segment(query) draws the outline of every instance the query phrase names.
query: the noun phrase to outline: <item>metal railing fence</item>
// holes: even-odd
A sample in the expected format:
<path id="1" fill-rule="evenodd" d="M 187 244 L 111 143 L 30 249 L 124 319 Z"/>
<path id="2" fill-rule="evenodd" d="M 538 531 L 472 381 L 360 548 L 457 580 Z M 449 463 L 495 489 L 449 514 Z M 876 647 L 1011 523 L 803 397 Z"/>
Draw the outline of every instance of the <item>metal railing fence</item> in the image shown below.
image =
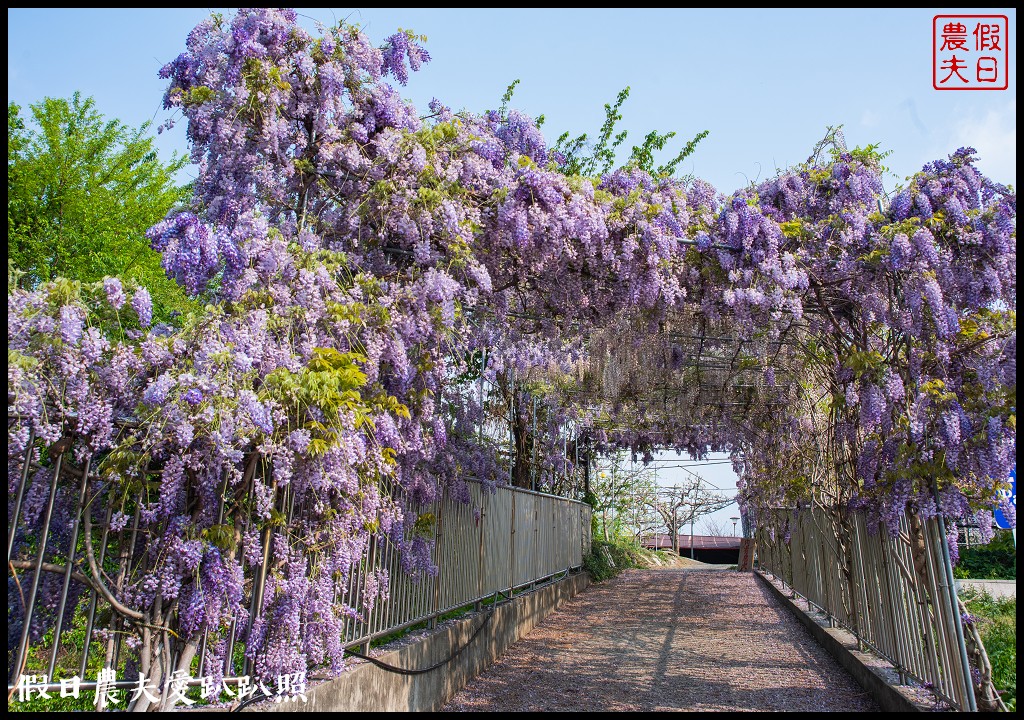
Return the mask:
<path id="1" fill-rule="evenodd" d="M 490 494 L 480 483 L 470 482 L 471 503 L 462 503 L 445 491 L 439 501 L 420 508 L 421 513 L 434 513 L 434 558 L 438 571 L 435 577 L 413 578 L 401 572 L 399 552 L 392 546 L 377 548 L 351 581 L 355 590 L 363 586 L 362 578 L 379 568 L 387 569 L 390 579 L 389 600 L 376 604 L 364 619 L 347 618 L 342 642 L 350 647 L 451 611 L 499 595 L 507 597 L 520 590 L 557 575 L 579 569 L 590 548 L 590 507 L 582 502 L 503 485 Z M 360 599 L 354 595 L 352 605 Z"/>
<path id="2" fill-rule="evenodd" d="M 932 689 L 937 696 L 960 710 L 973 709 L 973 685 L 961 653 L 963 640 L 958 633 L 959 615 L 950 592 L 943 553 L 945 541 L 937 517 L 922 521 L 906 516 L 901 519 L 898 534 L 893 538 L 883 529 L 872 535 L 862 515 L 816 506 L 809 508 L 775 510 L 760 523 L 755 534 L 759 567 L 766 570 L 855 636 L 862 643 L 894 665 L 903 680 L 910 678 Z"/>
<path id="3" fill-rule="evenodd" d="M 80 690 L 95 689 L 97 683 L 86 678 L 108 668 L 120 676 L 132 663 L 128 629 L 135 608 L 125 606 L 124 591 L 152 570 L 147 538 L 155 530 L 140 522 L 141 503 L 133 503 L 127 521 L 111 522 L 120 505 L 108 497 L 91 457 L 77 462 L 66 439 L 45 448 L 31 435 L 23 458 L 9 460 L 8 547 L 8 689 L 10 694 L 23 676 L 36 676 L 49 691 L 61 691 L 60 679 L 78 676 Z M 443 489 L 437 501 L 414 508 L 420 517 L 433 516 L 429 534 L 436 574 L 411 577 L 403 571 L 399 551 L 391 542 L 373 540 L 363 559 L 354 568 L 335 600 L 360 611 L 344 617 L 341 646 L 353 647 L 463 607 L 515 593 L 579 568 L 590 548 L 591 506 L 574 500 L 512 487 L 487 488 L 473 480 L 458 492 Z M 243 603 L 250 617 L 259 612 L 266 586 L 266 568 L 274 533 L 261 532 L 260 562 L 248 561 L 240 540 L 250 528 L 243 526 L 228 554 L 242 559 Z M 228 649 L 222 674 L 228 683 L 254 671 L 252 662 L 241 652 L 250 618 L 235 618 L 227 635 Z M 389 586 L 387 596 L 365 610 L 362 597 L 369 574 L 387 570 Z M 275 493 L 274 511 L 288 522 L 296 504 L 289 487 Z M 209 672 L 203 665 L 208 637 L 203 636 L 191 665 L 200 677 Z M 172 615 L 171 628 L 178 660 L 183 639 Z M 217 515 L 223 523 L 227 493 L 221 492 Z M 126 688 L 138 685 L 135 680 L 119 680 L 110 687 Z"/>

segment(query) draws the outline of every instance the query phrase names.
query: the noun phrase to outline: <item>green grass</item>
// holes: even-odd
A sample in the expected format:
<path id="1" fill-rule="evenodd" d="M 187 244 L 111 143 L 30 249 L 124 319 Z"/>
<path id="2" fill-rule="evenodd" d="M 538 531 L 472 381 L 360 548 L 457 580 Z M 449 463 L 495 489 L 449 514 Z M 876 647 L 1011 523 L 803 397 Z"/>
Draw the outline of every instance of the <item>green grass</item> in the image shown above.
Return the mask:
<path id="1" fill-rule="evenodd" d="M 65 626 L 61 639 L 61 648 L 53 676 L 58 680 L 78 675 L 81 652 L 85 642 L 86 615 L 89 595 L 85 594 L 80 600 L 71 619 L 70 628 Z M 95 709 L 94 692 L 82 690 L 78 699 L 71 697 L 61 698 L 59 691 L 49 693 L 51 699 L 40 699 L 34 692 L 31 700 L 19 702 L 17 690 L 8 704 L 8 712 L 67 711 L 89 711 Z M 45 675 L 53 645 L 53 628 L 51 627 L 37 643 L 30 645 L 24 675 Z M 103 664 L 103 658 L 106 644 L 94 637 L 84 680 L 94 680 Z M 121 703 L 119 707 L 124 708 L 126 703 Z"/>
<path id="2" fill-rule="evenodd" d="M 651 563 L 650 552 L 639 548 L 631 543 L 620 540 L 604 541 L 595 538 L 592 542 L 591 552 L 584 559 L 584 567 L 596 583 L 614 577 L 624 569 L 649 567 Z"/>
<path id="3" fill-rule="evenodd" d="M 1011 712 L 1016 711 L 1016 598 L 993 598 L 989 594 L 968 590 L 962 594 L 969 612 L 976 617 L 978 626 L 993 669 L 993 682 L 1001 694 L 1003 701 Z"/>

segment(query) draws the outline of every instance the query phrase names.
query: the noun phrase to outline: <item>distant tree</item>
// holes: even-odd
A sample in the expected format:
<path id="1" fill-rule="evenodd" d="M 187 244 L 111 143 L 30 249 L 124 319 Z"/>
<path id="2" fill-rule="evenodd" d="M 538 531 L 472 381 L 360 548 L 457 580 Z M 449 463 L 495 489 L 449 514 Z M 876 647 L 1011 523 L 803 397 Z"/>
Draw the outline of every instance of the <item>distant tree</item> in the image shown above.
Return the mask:
<path id="1" fill-rule="evenodd" d="M 10 102 L 8 109 L 8 224 L 9 270 L 19 286 L 29 289 L 58 276 L 91 283 L 110 275 L 144 285 L 149 289 L 157 318 L 187 307 L 189 302 L 180 288 L 166 275 L 160 263 L 161 255 L 152 249 L 144 233 L 184 197 L 185 188 L 177 186 L 173 175 L 185 165 L 187 159 L 175 155 L 169 163 L 161 163 L 147 133 L 149 122 L 134 131 L 118 120 L 106 120 L 95 108 L 94 100 L 75 93 L 71 99 L 47 98 L 30 106 L 31 118 L 23 118 L 19 105 Z"/>
<path id="2" fill-rule="evenodd" d="M 655 488 L 652 470 L 643 466 L 637 467 L 627 466 L 625 462 L 625 453 L 619 453 L 610 457 L 607 463 L 599 465 L 595 478 L 591 482 L 591 504 L 601 532 L 606 541 L 619 534 L 627 524 L 634 525 L 643 508 L 654 494 Z"/>
<path id="3" fill-rule="evenodd" d="M 713 537 L 731 537 L 733 533 L 725 524 L 710 517 L 706 517 L 701 524 L 701 534 Z"/>
<path id="4" fill-rule="evenodd" d="M 698 478 L 686 484 L 660 489 L 656 496 L 648 501 L 651 508 L 657 513 L 661 520 L 662 527 L 670 535 L 673 552 L 679 553 L 679 533 L 686 525 L 690 525 L 698 519 L 717 511 L 729 505 L 734 499 L 706 490 L 702 485 L 702 481 Z"/>

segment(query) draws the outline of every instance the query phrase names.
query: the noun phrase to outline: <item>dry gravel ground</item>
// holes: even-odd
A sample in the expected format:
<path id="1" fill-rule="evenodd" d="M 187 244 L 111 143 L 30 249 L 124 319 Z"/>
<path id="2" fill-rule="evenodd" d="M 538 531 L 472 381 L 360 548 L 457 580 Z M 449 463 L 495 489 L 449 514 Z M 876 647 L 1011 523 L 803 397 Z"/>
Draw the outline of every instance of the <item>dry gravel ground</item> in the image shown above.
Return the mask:
<path id="1" fill-rule="evenodd" d="M 524 639 L 510 648 L 499 661 L 455 696 L 442 710 L 451 711 L 879 711 L 872 699 L 816 642 L 803 627 L 760 586 L 751 573 L 704 570 L 649 569 L 624 571 L 618 578 L 593 586 L 562 606 Z"/>

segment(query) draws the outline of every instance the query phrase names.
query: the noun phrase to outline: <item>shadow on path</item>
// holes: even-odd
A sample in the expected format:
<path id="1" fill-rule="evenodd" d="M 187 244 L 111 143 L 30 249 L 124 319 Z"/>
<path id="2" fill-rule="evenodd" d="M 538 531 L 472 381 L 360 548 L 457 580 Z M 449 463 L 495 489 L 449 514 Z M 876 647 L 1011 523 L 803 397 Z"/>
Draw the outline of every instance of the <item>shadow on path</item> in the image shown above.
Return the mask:
<path id="1" fill-rule="evenodd" d="M 528 636 L 508 650 L 501 660 L 454 697 L 443 710 L 516 711 L 649 711 L 653 710 L 852 711 L 879 710 L 869 696 L 816 642 L 800 624 L 758 585 L 752 574 L 718 570 L 626 570 L 618 578 L 592 587 L 551 615 Z"/>

